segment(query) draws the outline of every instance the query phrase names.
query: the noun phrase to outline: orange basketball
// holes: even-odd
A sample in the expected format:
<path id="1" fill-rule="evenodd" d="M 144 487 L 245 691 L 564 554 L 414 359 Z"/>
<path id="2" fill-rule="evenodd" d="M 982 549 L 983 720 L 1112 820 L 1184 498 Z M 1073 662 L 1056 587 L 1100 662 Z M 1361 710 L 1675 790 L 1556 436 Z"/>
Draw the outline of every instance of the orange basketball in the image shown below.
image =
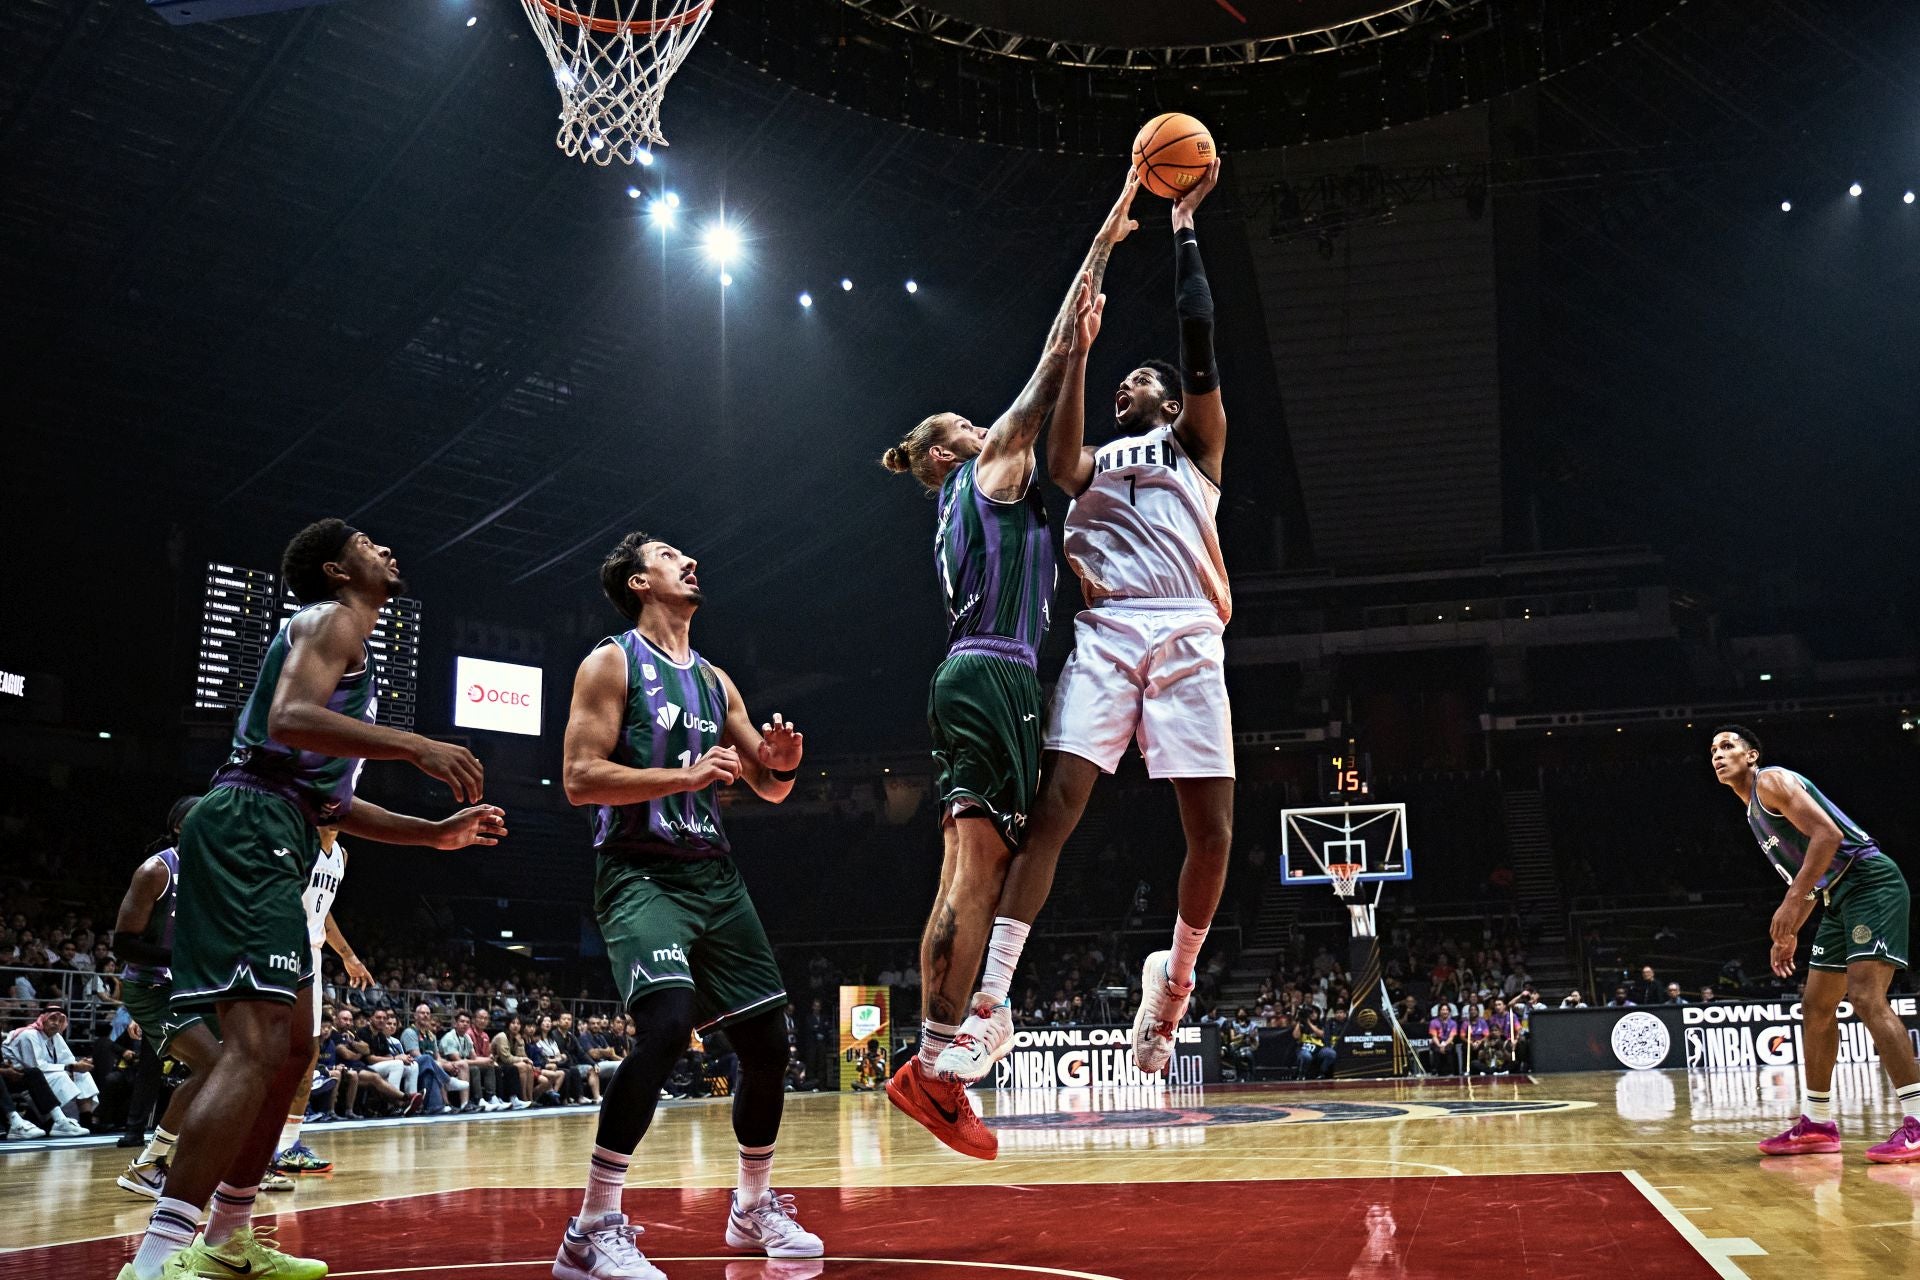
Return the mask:
<path id="1" fill-rule="evenodd" d="M 1155 117 L 1142 126 L 1133 142 L 1132 159 L 1143 186 L 1154 194 L 1170 200 L 1178 200 L 1200 180 L 1216 156 L 1213 140 L 1206 126 L 1192 116 L 1170 111 Z"/>

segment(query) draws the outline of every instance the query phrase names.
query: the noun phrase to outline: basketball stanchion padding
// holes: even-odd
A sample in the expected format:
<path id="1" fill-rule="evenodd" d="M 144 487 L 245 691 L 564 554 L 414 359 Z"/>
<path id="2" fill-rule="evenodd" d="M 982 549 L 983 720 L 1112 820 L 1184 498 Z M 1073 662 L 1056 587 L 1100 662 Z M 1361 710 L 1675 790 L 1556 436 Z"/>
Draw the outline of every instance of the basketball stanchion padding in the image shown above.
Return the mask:
<path id="1" fill-rule="evenodd" d="M 547 56 L 562 100 L 556 143 L 565 154 L 604 166 L 616 161 L 634 163 L 649 160 L 652 147 L 667 145 L 659 125 L 660 107 L 666 86 L 696 42 L 711 14 L 713 0 L 520 0 Z"/>

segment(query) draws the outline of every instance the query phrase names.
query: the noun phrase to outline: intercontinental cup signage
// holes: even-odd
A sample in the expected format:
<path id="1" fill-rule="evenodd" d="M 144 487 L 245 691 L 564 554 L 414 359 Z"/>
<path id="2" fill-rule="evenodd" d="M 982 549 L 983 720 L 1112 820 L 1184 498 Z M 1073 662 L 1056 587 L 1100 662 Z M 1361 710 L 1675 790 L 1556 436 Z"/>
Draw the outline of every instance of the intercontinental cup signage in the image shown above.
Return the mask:
<path id="1" fill-rule="evenodd" d="M 1802 1005 L 1797 999 L 1769 1001 L 1719 1001 L 1709 1004 L 1536 1011 L 1531 1018 L 1532 1063 L 1534 1071 L 1690 1069 L 1701 1070 L 1801 1065 L 1805 1062 Z M 1878 1055 L 1868 1030 L 1848 1002 L 1840 1003 L 1838 1063 L 1877 1063 Z M 1915 1051 L 1920 1054 L 1920 1001 L 1911 996 L 1892 996 L 1888 1003 L 1906 1025 Z"/>
<path id="2" fill-rule="evenodd" d="M 1134 1064 L 1131 1025 L 1029 1028 L 1015 1031 L 1013 1048 L 977 1086 L 1019 1090 L 1109 1087 L 1141 1087 L 1153 1082 Z M 1164 1080 L 1173 1086 L 1220 1082 L 1219 1027 L 1209 1024 L 1178 1027 L 1176 1031 L 1174 1053 Z"/>

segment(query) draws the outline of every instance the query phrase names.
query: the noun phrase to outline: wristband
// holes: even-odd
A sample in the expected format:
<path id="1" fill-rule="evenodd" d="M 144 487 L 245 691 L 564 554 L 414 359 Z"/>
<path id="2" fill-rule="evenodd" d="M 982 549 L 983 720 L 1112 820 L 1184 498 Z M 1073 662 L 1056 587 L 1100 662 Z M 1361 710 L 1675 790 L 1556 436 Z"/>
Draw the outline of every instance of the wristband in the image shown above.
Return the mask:
<path id="1" fill-rule="evenodd" d="M 783 782 L 792 782 L 797 775 L 797 768 L 790 770 L 769 769 L 770 776 L 776 781 Z"/>

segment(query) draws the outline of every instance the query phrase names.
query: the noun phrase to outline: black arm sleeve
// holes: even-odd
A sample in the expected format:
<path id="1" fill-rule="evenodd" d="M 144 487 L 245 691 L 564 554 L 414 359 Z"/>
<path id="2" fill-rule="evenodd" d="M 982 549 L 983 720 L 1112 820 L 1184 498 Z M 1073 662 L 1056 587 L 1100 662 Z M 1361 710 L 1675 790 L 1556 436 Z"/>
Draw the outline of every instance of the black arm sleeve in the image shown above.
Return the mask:
<path id="1" fill-rule="evenodd" d="M 1176 308 L 1179 321 L 1183 389 L 1186 394 L 1201 394 L 1217 390 L 1220 384 L 1214 356 L 1213 339 L 1214 305 L 1195 234 L 1190 228 L 1176 232 L 1175 257 Z"/>

